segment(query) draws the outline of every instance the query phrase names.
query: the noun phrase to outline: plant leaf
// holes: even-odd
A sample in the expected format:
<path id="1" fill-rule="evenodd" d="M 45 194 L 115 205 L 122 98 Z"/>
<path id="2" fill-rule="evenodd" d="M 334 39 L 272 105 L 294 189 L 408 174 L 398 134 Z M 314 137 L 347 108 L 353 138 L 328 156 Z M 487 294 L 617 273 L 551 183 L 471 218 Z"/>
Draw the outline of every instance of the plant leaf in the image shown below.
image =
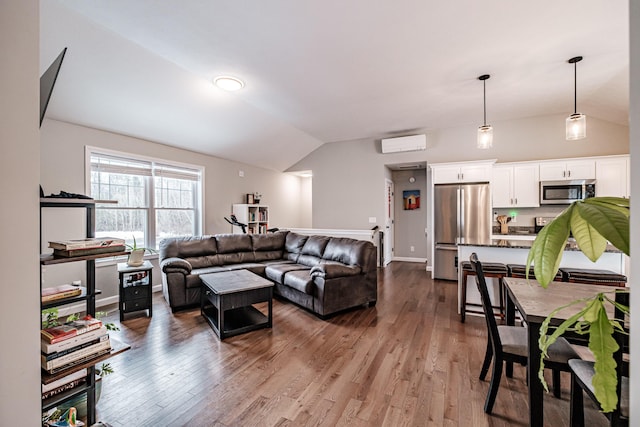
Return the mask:
<path id="1" fill-rule="evenodd" d="M 569 225 L 574 205 L 572 205 L 564 211 L 553 221 L 545 226 L 538 234 L 532 245 L 528 255 L 526 267 L 527 279 L 529 266 L 533 260 L 535 278 L 543 287 L 547 287 L 554 277 L 559 267 L 563 252 L 569 235 L 570 227 Z"/>
<path id="2" fill-rule="evenodd" d="M 597 320 L 591 324 L 589 343 L 589 347 L 593 353 L 595 358 L 595 374 L 592 380 L 595 395 L 602 408 L 603 412 L 610 412 L 616 409 L 617 401 L 616 389 L 617 383 L 616 363 L 613 357 L 613 353 L 618 350 L 619 346 L 613 337 L 613 327 L 607 316 L 604 306 L 600 300 L 600 309 L 598 315 Z"/>
<path id="3" fill-rule="evenodd" d="M 594 298 L 586 298 L 588 299 L 575 300 L 570 303 L 563 306 L 559 307 L 550 313 L 541 324 L 539 340 L 539 347 L 541 351 L 540 362 L 540 367 L 538 373 L 538 377 L 546 391 L 548 392 L 548 387 L 544 378 L 544 360 L 548 355 L 548 348 L 562 335 L 575 324 L 578 323 L 579 319 L 587 312 L 588 312 L 595 303 Z M 551 319 L 560 311 L 570 306 L 578 304 L 583 302 L 587 305 L 580 311 L 564 321 L 556 328 L 552 334 L 548 334 Z"/>
<path id="4" fill-rule="evenodd" d="M 572 213 L 570 225 L 574 237 L 581 251 L 594 263 L 602 254 L 606 248 L 607 240 L 601 235 L 580 215 L 580 207 L 576 206 Z"/>
<path id="5" fill-rule="evenodd" d="M 595 204 L 577 203 L 572 205 L 579 213 L 581 217 L 603 237 L 620 250 L 629 256 L 629 217 L 617 210 L 600 204 Z"/>
<path id="6" fill-rule="evenodd" d="M 581 203 L 589 204 L 605 206 L 606 207 L 617 210 L 623 214 L 628 217 L 630 216 L 630 200 L 625 198 L 615 197 L 597 197 L 593 198 L 586 199 Z"/>

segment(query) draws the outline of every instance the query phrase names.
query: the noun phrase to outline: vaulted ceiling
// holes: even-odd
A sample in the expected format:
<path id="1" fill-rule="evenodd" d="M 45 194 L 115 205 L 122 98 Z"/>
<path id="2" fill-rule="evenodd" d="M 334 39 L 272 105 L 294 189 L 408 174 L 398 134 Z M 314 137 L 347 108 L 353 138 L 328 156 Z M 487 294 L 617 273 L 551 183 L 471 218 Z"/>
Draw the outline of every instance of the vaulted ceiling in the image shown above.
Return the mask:
<path id="1" fill-rule="evenodd" d="M 380 138 L 414 131 L 482 124 L 482 83 L 476 79 L 480 74 L 492 74 L 487 83 L 487 122 L 559 113 L 573 113 L 574 69 L 566 60 L 581 54 L 585 59 L 577 67 L 578 112 L 626 125 L 628 118 L 629 62 L 628 1 L 603 0 L 542 0 L 538 1 L 478 0 L 441 1 L 431 0 L 275 0 L 265 1 L 49 0 L 41 2 L 41 70 L 45 69 L 65 46 L 68 50 L 46 117 L 124 134 L 266 168 L 283 171 L 324 143 L 366 138 Z M 229 74 L 242 78 L 247 85 L 238 92 L 226 92 L 211 85 L 212 77 Z"/>

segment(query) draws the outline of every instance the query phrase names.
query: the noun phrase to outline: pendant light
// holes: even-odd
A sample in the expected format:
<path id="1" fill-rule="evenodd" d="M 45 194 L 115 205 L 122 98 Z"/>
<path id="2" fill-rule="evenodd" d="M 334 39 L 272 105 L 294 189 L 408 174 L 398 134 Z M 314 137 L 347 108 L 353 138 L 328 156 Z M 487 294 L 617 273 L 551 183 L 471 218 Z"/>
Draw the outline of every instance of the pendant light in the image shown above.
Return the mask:
<path id="1" fill-rule="evenodd" d="M 568 59 L 568 63 L 574 64 L 574 113 L 569 116 L 566 120 L 566 140 L 578 140 L 586 137 L 586 115 L 577 112 L 577 63 L 583 59 L 582 55 Z"/>
<path id="2" fill-rule="evenodd" d="M 484 118 L 483 125 L 478 128 L 477 143 L 477 148 L 482 149 L 487 149 L 492 147 L 493 137 L 493 130 L 492 126 L 486 124 L 486 80 L 490 78 L 490 75 L 486 74 L 478 77 L 483 83 L 483 96 L 484 114 Z"/>

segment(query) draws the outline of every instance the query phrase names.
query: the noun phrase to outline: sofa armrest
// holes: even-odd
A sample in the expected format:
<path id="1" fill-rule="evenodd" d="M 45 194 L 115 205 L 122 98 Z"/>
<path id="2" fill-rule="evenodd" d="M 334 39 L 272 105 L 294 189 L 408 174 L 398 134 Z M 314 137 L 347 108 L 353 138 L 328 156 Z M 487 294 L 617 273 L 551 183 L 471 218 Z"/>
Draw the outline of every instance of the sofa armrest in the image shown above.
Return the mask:
<path id="1" fill-rule="evenodd" d="M 184 259 L 175 257 L 171 257 L 163 260 L 160 265 L 161 268 L 164 273 L 168 273 L 177 272 L 182 273 L 186 275 L 190 274 L 192 270 L 192 266 L 189 262 Z"/>
<path id="2" fill-rule="evenodd" d="M 359 266 L 351 266 L 342 264 L 334 263 L 329 264 L 321 263 L 311 268 L 310 273 L 311 277 L 320 277 L 326 279 L 330 279 L 340 277 L 345 277 L 359 275 L 362 271 Z"/>

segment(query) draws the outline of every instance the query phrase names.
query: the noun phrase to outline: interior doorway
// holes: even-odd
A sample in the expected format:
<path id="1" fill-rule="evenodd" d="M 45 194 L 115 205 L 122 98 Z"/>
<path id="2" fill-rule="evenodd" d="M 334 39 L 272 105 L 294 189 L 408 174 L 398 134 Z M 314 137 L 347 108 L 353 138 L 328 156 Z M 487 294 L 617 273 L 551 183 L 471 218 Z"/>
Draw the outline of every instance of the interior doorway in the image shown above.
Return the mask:
<path id="1" fill-rule="evenodd" d="M 385 180 L 385 213 L 384 266 L 393 261 L 399 261 L 427 263 L 428 247 L 427 227 L 428 221 L 428 194 L 426 162 L 417 162 L 389 165 L 385 165 L 388 169 Z"/>
<path id="2" fill-rule="evenodd" d="M 383 267 L 387 266 L 392 261 L 394 253 L 394 208 L 395 204 L 394 193 L 394 185 L 393 181 L 389 179 L 385 179 L 385 211 L 384 234 L 384 240 L 383 244 L 384 248 L 384 254 Z"/>

